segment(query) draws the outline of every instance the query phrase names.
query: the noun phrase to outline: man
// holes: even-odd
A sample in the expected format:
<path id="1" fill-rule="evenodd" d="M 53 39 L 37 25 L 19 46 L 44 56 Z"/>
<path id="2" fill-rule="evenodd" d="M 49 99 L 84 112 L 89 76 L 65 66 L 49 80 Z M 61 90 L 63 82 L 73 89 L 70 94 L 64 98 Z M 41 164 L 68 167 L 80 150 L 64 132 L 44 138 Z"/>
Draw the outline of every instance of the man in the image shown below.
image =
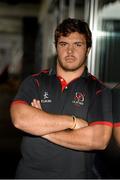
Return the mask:
<path id="1" fill-rule="evenodd" d="M 114 125 L 113 132 L 114 138 L 118 145 L 119 147 L 120 145 L 120 85 L 119 83 L 112 89 L 113 101 L 113 115 Z"/>
<path id="2" fill-rule="evenodd" d="M 86 65 L 87 61 L 87 57 L 92 44 L 91 33 L 87 23 L 77 19 L 68 18 L 58 25 L 55 31 L 55 43 L 57 54 L 57 65 L 49 70 L 43 71 L 39 74 L 28 77 L 22 84 L 11 106 L 11 113 L 12 121 L 15 127 L 27 133 L 23 139 L 22 144 L 22 158 L 18 166 L 16 178 L 92 178 L 97 177 L 95 170 L 93 167 L 94 154 L 94 150 L 101 150 L 105 149 L 110 139 L 112 130 L 112 124 L 111 93 L 109 89 L 108 89 L 94 77 L 88 73 Z"/>

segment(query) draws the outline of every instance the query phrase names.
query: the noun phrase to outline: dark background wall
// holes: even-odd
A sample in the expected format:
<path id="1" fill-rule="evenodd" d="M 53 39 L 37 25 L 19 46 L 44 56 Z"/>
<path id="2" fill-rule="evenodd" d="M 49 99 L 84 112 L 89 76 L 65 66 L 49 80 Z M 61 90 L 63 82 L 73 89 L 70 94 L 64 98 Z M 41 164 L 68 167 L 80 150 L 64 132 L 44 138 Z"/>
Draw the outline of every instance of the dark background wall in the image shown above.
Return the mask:
<path id="1" fill-rule="evenodd" d="M 17 164 L 21 156 L 20 153 L 20 144 L 22 136 L 22 132 L 14 128 L 11 121 L 10 112 L 10 105 L 17 91 L 22 80 L 29 75 L 34 72 L 40 70 L 41 66 L 42 50 L 42 39 L 40 23 L 38 26 L 38 21 L 36 17 L 29 16 L 27 17 L 23 17 L 23 26 L 22 30 L 23 40 L 23 47 L 22 68 L 21 73 L 19 77 L 9 76 L 7 66 L 4 72 L 0 76 L 0 179 L 7 179 L 14 178 L 14 174 L 16 169 Z M 120 63 L 119 58 L 119 54 L 120 38 L 119 34 L 120 28 L 119 30 L 120 21 L 112 21 L 115 29 L 111 32 L 111 36 L 107 37 L 106 40 L 103 36 L 98 44 L 96 51 L 100 51 L 100 56 L 98 55 L 100 59 L 100 79 L 110 82 L 113 81 L 117 82 L 120 80 L 119 71 Z M 112 179 L 116 178 L 120 179 L 120 173 L 119 169 L 120 165 L 120 147 L 117 146 L 113 138 L 112 138 L 109 145 L 105 151 L 99 151 L 96 157 L 96 164 L 98 171 L 102 174 L 103 178 L 112 178 Z M 28 1 L 22 0 L 4 0 L 0 2 L 6 2 L 11 5 L 15 5 L 19 2 L 24 3 Z M 103 30 L 107 30 L 110 31 L 110 29 L 107 29 L 111 23 L 112 22 L 108 20 L 103 23 Z M 104 0 L 100 0 L 99 3 L 103 5 L 113 1 Z M 78 1 L 78 6 L 82 4 L 83 5 L 85 1 Z M 39 3 L 39 1 L 33 0 L 29 1 L 31 3 Z M 69 1 L 67 0 L 65 5 L 67 6 L 69 5 Z M 52 4 L 52 8 L 55 6 Z M 55 1 L 59 3 L 59 1 Z M 113 60 L 116 59 L 116 61 Z"/>
<path id="2" fill-rule="evenodd" d="M 10 78 L 7 70 L 7 67 L 0 77 L 0 178 L 14 178 L 14 174 L 16 169 L 17 164 L 21 155 L 20 154 L 20 144 L 22 136 L 22 132 L 14 128 L 11 121 L 10 112 L 10 105 L 16 94 L 20 84 L 23 79 L 34 72 L 35 66 L 35 45 L 38 28 L 38 25 L 37 18 L 31 17 L 25 17 L 27 18 L 23 18 L 23 53 L 24 51 L 22 62 L 22 68 L 20 77 L 14 77 Z"/>

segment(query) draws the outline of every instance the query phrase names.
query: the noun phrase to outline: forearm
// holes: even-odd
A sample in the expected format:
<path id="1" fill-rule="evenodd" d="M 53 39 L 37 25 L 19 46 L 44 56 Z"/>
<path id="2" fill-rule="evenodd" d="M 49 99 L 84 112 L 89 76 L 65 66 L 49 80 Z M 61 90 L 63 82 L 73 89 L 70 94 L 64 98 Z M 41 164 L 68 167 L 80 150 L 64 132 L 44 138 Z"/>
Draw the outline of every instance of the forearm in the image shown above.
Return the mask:
<path id="1" fill-rule="evenodd" d="M 100 150 L 105 149 L 108 143 L 111 136 L 111 127 L 103 127 L 100 125 L 96 126 L 90 126 L 86 127 L 76 130 L 67 130 L 50 134 L 43 136 L 45 138 L 54 143 L 71 149 L 80 150 L 86 150 L 86 151 L 90 150 L 94 150 L 98 149 Z"/>
<path id="2" fill-rule="evenodd" d="M 40 136 L 43 135 L 48 134 L 54 132 L 61 131 L 69 128 L 72 127 L 73 123 L 72 116 L 60 115 L 58 115 L 50 114 L 41 110 L 25 104 L 16 104 L 13 103 L 12 107 L 11 105 L 11 115 L 12 121 L 15 127 L 21 130 L 31 134 Z"/>
<path id="3" fill-rule="evenodd" d="M 86 150 L 84 149 L 88 150 L 86 149 L 88 148 L 84 148 L 86 147 L 82 144 L 81 139 L 79 142 L 79 138 L 78 134 L 79 136 L 78 130 L 66 130 L 58 132 L 57 132 L 45 135 L 42 137 L 44 138 L 48 140 L 49 140 L 49 141 L 62 146 L 68 148 L 76 150 Z M 82 140 L 85 137 L 81 137 Z M 81 141 L 81 145 L 80 143 Z"/>

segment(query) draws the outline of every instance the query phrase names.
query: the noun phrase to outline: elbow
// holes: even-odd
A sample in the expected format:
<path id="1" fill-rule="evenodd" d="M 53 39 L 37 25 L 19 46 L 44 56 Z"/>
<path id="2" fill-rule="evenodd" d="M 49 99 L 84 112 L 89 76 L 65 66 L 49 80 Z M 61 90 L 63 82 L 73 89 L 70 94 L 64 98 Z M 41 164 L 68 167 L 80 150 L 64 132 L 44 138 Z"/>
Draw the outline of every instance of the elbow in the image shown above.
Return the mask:
<path id="1" fill-rule="evenodd" d="M 15 128 L 20 129 L 21 129 L 20 122 L 18 118 L 12 118 L 12 123 Z"/>
<path id="2" fill-rule="evenodd" d="M 103 130 L 95 134 L 97 135 L 95 137 L 94 134 L 92 134 L 91 139 L 92 143 L 91 141 L 91 146 L 92 146 L 94 150 L 105 150 L 107 147 L 110 141 L 112 134 L 112 128 L 110 127 L 104 127 L 106 128 L 105 131 L 103 127 L 102 129 Z"/>
<path id="3" fill-rule="evenodd" d="M 101 139 L 95 138 L 97 139 L 91 140 L 89 144 L 90 150 L 105 150 L 107 147 L 109 143 L 110 139 L 111 138 L 102 137 Z"/>
<path id="4" fill-rule="evenodd" d="M 112 134 L 112 128 L 107 135 L 107 132 L 103 137 L 100 144 L 100 148 L 101 150 L 105 150 L 108 146 L 111 140 Z"/>
<path id="5" fill-rule="evenodd" d="M 12 107 L 11 105 L 10 112 L 11 120 L 14 127 L 18 129 L 21 129 L 21 122 L 20 113 L 18 112 L 14 109 L 14 104 Z"/>
<path id="6" fill-rule="evenodd" d="M 105 150 L 108 144 L 100 141 L 101 142 L 96 141 L 98 142 L 93 141 L 95 142 L 91 142 L 89 145 L 89 150 Z"/>
<path id="7" fill-rule="evenodd" d="M 100 144 L 98 150 L 105 150 L 107 147 L 108 145 L 109 144 L 104 142 Z"/>
<path id="8" fill-rule="evenodd" d="M 110 136 L 109 138 L 104 136 L 103 137 L 102 139 L 101 137 L 101 141 L 100 139 L 97 147 L 98 150 L 105 150 L 107 147 L 110 141 Z"/>
<path id="9" fill-rule="evenodd" d="M 18 129 L 20 129 L 20 122 L 19 118 L 14 116 L 14 115 L 11 114 L 11 118 L 13 126 Z"/>

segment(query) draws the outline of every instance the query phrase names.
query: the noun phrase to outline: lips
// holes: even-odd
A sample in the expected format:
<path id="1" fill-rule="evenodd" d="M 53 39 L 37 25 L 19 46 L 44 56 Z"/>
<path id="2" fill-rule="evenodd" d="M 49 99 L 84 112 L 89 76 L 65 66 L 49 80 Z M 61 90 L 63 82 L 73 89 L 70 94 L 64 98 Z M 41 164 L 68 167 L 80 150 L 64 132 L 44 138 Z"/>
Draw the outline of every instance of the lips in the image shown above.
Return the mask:
<path id="1" fill-rule="evenodd" d="M 73 56 L 66 56 L 65 60 L 68 62 L 72 62 L 75 61 L 75 57 Z"/>

